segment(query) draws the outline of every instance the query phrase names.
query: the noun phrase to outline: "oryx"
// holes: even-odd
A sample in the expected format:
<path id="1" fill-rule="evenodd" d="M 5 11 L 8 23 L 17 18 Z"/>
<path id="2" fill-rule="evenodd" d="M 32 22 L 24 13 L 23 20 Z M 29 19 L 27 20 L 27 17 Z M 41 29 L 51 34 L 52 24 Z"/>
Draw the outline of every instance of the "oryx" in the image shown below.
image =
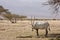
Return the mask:
<path id="1" fill-rule="evenodd" d="M 31 21 L 32 29 L 33 32 L 33 29 L 36 30 L 37 36 L 39 36 L 38 31 L 38 29 L 45 29 L 46 31 L 45 37 L 46 36 L 48 35 L 48 28 L 50 31 L 50 27 L 48 22 L 46 21 Z"/>

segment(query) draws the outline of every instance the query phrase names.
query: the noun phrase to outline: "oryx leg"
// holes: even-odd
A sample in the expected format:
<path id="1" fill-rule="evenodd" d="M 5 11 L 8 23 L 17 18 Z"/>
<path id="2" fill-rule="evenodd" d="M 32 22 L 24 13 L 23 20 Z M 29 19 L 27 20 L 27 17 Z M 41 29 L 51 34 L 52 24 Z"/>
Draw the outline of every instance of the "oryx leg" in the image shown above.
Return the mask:
<path id="1" fill-rule="evenodd" d="M 45 37 L 47 37 L 48 33 L 47 27 L 46 30 L 45 28 L 46 32 Z"/>
<path id="2" fill-rule="evenodd" d="M 38 37 L 39 36 L 38 29 L 36 29 L 36 33 Z"/>

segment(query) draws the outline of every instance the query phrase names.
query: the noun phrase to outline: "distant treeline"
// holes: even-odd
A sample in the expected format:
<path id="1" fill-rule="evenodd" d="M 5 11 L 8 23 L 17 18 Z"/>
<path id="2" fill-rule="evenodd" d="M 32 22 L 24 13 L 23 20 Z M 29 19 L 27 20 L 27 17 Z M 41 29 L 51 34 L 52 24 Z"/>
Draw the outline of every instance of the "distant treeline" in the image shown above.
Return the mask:
<path id="1" fill-rule="evenodd" d="M 60 20 L 60 19 L 33 19 L 25 18 L 19 19 L 19 18 L 16 20 L 39 20 L 37 21 L 41 20 L 39 21 L 48 20 Z"/>
<path id="2" fill-rule="evenodd" d="M 60 19 L 35 19 L 23 18 L 18 18 L 15 20 L 41 20 L 39 21 L 48 20 L 60 20 Z M 6 20 L 8 19 L 4 19 L 2 20 Z"/>
<path id="3" fill-rule="evenodd" d="M 60 19 L 21 19 L 24 20 L 42 20 L 40 21 L 45 20 L 60 20 Z"/>

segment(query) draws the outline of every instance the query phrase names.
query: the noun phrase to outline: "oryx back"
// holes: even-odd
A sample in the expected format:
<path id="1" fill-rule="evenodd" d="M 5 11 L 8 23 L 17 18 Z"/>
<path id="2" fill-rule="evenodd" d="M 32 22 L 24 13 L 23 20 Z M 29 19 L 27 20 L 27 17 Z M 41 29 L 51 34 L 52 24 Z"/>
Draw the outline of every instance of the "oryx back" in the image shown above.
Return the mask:
<path id="1" fill-rule="evenodd" d="M 43 29 L 48 28 L 49 24 L 48 22 L 35 22 L 33 25 L 33 29 Z"/>

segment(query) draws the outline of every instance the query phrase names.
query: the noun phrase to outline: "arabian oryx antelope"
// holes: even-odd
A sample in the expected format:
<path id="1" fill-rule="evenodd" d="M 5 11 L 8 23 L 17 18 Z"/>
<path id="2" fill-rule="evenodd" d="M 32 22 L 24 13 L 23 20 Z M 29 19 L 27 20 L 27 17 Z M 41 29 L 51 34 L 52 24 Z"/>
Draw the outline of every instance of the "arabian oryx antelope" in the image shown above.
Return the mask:
<path id="1" fill-rule="evenodd" d="M 43 29 L 41 30 L 45 29 L 46 31 L 45 37 L 46 36 L 47 38 L 48 32 L 48 28 L 50 31 L 49 23 L 44 21 L 32 21 L 31 19 L 32 31 L 35 30 L 36 30 L 37 36 L 39 36 L 38 31 L 38 29 Z"/>

